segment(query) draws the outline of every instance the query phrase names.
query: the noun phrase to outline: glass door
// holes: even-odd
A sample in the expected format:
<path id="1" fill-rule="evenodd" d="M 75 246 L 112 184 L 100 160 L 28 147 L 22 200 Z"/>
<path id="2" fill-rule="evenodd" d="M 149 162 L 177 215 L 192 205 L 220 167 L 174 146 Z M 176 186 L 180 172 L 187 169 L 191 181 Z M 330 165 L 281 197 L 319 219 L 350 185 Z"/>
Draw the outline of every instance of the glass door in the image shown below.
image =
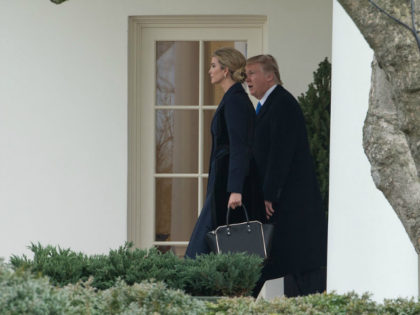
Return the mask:
<path id="1" fill-rule="evenodd" d="M 261 54 L 263 49 L 263 29 L 261 20 L 254 26 L 248 24 L 234 27 L 223 25 L 212 26 L 205 23 L 201 27 L 199 17 L 195 26 L 177 23 L 170 27 L 163 23 L 158 23 L 153 27 L 135 27 L 131 39 L 133 43 L 131 61 L 133 67 L 129 69 L 133 93 L 129 94 L 129 103 L 135 104 L 129 110 L 129 160 L 128 239 L 133 241 L 137 247 L 147 248 L 155 245 L 163 252 L 171 250 L 178 255 L 183 256 L 194 226 L 205 200 L 211 146 L 210 123 L 223 95 L 221 88 L 210 84 L 208 72 L 212 54 L 216 49 L 226 46 L 234 47 L 247 56 Z M 211 23 L 224 20 L 225 16 L 211 19 Z M 242 23 L 247 20 L 237 18 L 235 23 Z"/>

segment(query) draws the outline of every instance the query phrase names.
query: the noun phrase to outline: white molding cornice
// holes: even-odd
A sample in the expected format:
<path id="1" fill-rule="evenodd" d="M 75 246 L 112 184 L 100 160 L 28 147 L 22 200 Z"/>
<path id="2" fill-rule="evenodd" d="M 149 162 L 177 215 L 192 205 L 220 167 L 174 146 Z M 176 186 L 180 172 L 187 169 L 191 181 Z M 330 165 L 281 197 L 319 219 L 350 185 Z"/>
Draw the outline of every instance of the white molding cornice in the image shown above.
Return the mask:
<path id="1" fill-rule="evenodd" d="M 153 27 L 159 27 L 159 25 L 166 26 L 177 26 L 181 27 L 195 26 L 193 27 L 210 25 L 212 26 L 216 25 L 219 27 L 230 27 L 237 25 L 242 27 L 247 26 L 263 26 L 267 21 L 267 17 L 262 15 L 190 15 L 180 15 L 170 16 L 159 15 L 155 16 L 129 16 L 129 22 L 136 24 L 141 24 L 142 28 L 153 25 Z"/>

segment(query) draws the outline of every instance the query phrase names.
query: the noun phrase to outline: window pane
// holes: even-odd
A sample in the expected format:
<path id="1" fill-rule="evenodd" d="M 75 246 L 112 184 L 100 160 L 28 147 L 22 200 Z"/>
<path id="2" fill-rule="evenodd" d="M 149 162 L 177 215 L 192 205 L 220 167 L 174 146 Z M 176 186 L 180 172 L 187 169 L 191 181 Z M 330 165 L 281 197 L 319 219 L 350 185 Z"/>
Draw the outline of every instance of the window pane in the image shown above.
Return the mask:
<path id="1" fill-rule="evenodd" d="M 188 241 L 197 219 L 198 182 L 196 178 L 156 178 L 156 212 L 155 241 Z"/>
<path id="2" fill-rule="evenodd" d="M 199 99 L 199 41 L 158 41 L 156 44 L 156 105 L 198 105 Z"/>
<path id="3" fill-rule="evenodd" d="M 204 44 L 204 56 L 205 70 L 206 68 L 204 79 L 204 105 L 218 105 L 222 98 L 224 93 L 220 85 L 212 85 L 210 81 L 209 75 L 207 74 L 210 64 L 212 56 L 214 51 L 222 47 L 232 47 L 240 51 L 246 58 L 247 56 L 247 41 L 205 41 Z"/>
<path id="4" fill-rule="evenodd" d="M 216 110 L 204 110 L 203 113 L 203 173 L 208 173 L 209 167 L 210 157 L 212 145 L 211 129 L 211 124 L 214 114 Z"/>
<path id="5" fill-rule="evenodd" d="M 196 173 L 198 170 L 198 110 L 156 110 L 156 137 L 155 141 L 156 149 L 156 173 Z"/>

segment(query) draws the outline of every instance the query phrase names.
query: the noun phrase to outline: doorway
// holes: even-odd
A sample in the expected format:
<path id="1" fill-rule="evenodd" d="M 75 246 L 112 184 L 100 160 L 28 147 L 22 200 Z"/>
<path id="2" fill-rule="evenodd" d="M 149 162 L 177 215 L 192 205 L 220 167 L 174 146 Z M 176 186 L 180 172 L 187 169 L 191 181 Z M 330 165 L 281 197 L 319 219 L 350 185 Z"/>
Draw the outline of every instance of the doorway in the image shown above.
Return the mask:
<path id="1" fill-rule="evenodd" d="M 136 247 L 145 248 L 156 246 L 163 251 L 171 250 L 178 255 L 183 256 L 193 228 L 205 199 L 211 143 L 210 128 L 211 120 L 224 91 L 211 85 L 207 73 L 212 53 L 216 49 L 225 46 L 235 47 L 248 57 L 264 52 L 264 31 L 266 18 L 258 16 L 217 16 L 179 17 L 131 17 L 129 21 L 129 89 L 128 123 L 129 127 L 128 200 L 128 240 L 134 242 Z"/>

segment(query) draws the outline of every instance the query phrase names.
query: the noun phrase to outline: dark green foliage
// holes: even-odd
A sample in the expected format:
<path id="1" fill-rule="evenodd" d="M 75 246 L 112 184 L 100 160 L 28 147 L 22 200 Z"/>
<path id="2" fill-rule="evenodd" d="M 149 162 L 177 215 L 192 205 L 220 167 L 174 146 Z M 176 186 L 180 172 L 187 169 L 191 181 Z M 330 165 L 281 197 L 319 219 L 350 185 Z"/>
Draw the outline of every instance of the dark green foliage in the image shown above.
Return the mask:
<path id="1" fill-rule="evenodd" d="M 370 315 L 387 315 L 396 314 L 405 315 L 412 315 L 419 314 L 420 307 L 420 303 L 413 300 L 402 299 L 387 301 L 383 304 L 376 303 L 371 299 L 369 294 L 358 295 L 352 292 L 343 295 L 339 295 L 334 293 L 313 294 L 308 296 L 292 298 L 280 298 L 269 301 L 262 300 L 256 301 L 250 298 L 232 298 L 219 300 L 217 304 L 209 305 L 210 310 L 207 314 L 233 314 L 237 315 L 246 314 L 282 314 L 305 315 L 309 314 L 316 315 L 359 315 L 363 314 Z"/>
<path id="2" fill-rule="evenodd" d="M 25 314 L 42 315 L 46 314 L 55 315 L 105 315 L 128 314 L 206 314 L 205 303 L 190 296 L 179 290 L 169 289 L 162 281 L 158 283 L 147 281 L 129 286 L 123 280 L 118 280 L 113 287 L 106 290 L 97 290 L 91 287 L 89 282 L 79 282 L 74 285 L 68 285 L 61 288 L 51 285 L 48 278 L 35 276 L 27 271 L 21 270 L 13 272 L 0 260 L 0 314 L 11 315 Z"/>
<path id="3" fill-rule="evenodd" d="M 106 290 L 97 290 L 91 286 L 91 280 L 68 285 L 62 288 L 51 285 L 48 278 L 38 276 L 21 269 L 14 272 L 0 260 L 0 314 L 53 314 L 74 315 L 84 314 L 88 315 L 147 314 L 204 314 L 209 315 L 213 314 L 240 315 L 256 314 L 325 315 L 420 315 L 420 303 L 412 299 L 404 299 L 386 300 L 381 304 L 374 302 L 368 294 L 360 295 L 353 293 L 341 295 L 333 293 L 316 294 L 303 297 L 291 298 L 279 298 L 269 301 L 262 299 L 258 300 L 248 297 L 224 298 L 218 300 L 214 303 L 205 302 L 187 295 L 180 290 L 174 290 L 161 282 L 144 281 L 130 286 L 121 280 L 117 280 L 113 286 Z M 214 268 L 212 272 L 224 272 L 236 266 L 229 267 L 224 264 L 220 264 L 220 268 Z M 219 264 L 218 260 L 226 261 L 227 257 L 213 255 L 211 259 L 213 263 Z M 246 263 L 246 258 L 243 254 L 234 264 Z M 190 264 L 193 260 L 185 260 Z"/>
<path id="4" fill-rule="evenodd" d="M 116 250 L 111 250 L 108 256 L 104 255 L 94 256 L 89 259 L 89 273 L 94 279 L 92 285 L 100 289 L 106 289 L 114 285 L 115 281 L 120 278 L 128 284 L 138 283 L 144 280 L 152 279 L 160 281 L 165 281 L 171 288 L 183 288 L 182 279 L 179 278 L 179 270 L 182 266 L 183 260 L 179 258 L 170 252 L 163 254 L 154 248 L 148 250 L 132 249 L 130 243 Z"/>
<path id="5" fill-rule="evenodd" d="M 75 253 L 69 249 L 65 250 L 51 246 L 44 246 L 31 244 L 30 248 L 34 255 L 34 259 L 30 260 L 25 256 L 21 257 L 13 256 L 10 261 L 15 270 L 28 270 L 35 274 L 48 276 L 53 284 L 61 287 L 70 284 L 76 284 L 79 280 L 84 281 L 92 277 L 91 285 L 97 289 L 104 290 L 114 286 L 119 278 L 129 285 L 147 280 L 163 281 L 171 288 L 184 290 L 193 295 L 221 295 L 238 296 L 250 293 L 260 275 L 262 259 L 260 258 L 243 254 L 203 255 L 194 260 L 188 259 L 184 260 L 169 252 L 163 254 L 154 248 L 147 250 L 134 249 L 130 243 L 115 250 L 111 250 L 108 255 L 87 256 L 80 253 Z"/>
<path id="6" fill-rule="evenodd" d="M 241 253 L 239 254 L 229 254 L 221 255 L 211 254 L 198 256 L 196 260 L 186 259 L 185 262 L 187 265 L 183 272 L 186 274 L 182 277 L 186 279 L 186 285 L 184 289 L 188 292 L 194 292 L 194 295 L 227 296 L 234 296 L 249 295 L 252 289 L 259 278 L 262 267 L 262 262 L 260 257 L 248 255 Z"/>
<path id="7" fill-rule="evenodd" d="M 106 307 L 99 315 L 110 314 L 163 314 L 172 315 L 184 314 L 188 315 L 207 314 L 205 304 L 201 301 L 186 294 L 180 290 L 175 290 L 168 288 L 163 282 L 153 282 L 147 281 L 129 286 L 122 281 L 118 281 L 115 286 L 105 291 L 101 291 Z"/>
<path id="8" fill-rule="evenodd" d="M 314 159 L 316 169 L 316 173 L 320 188 L 325 211 L 328 212 L 329 164 L 330 130 L 331 94 L 331 65 L 326 57 L 320 64 L 316 72 L 314 72 L 314 81 L 310 84 L 306 93 L 301 95 L 298 99 L 304 115 L 306 123 L 311 152 Z"/>
<path id="9" fill-rule="evenodd" d="M 383 307 L 384 313 L 389 314 L 397 315 L 398 314 L 402 315 L 409 314 L 420 314 L 420 303 L 413 300 L 413 299 L 409 300 L 400 298 L 393 300 L 385 300 L 384 303 Z"/>
<path id="10" fill-rule="evenodd" d="M 28 269 L 37 275 L 37 273 L 49 276 L 54 285 L 64 285 L 70 283 L 75 283 L 80 280 L 84 281 L 88 279 L 87 264 L 88 260 L 87 256 L 81 253 L 76 253 L 68 249 L 63 249 L 50 246 L 43 247 L 41 244 L 36 245 L 32 243 L 29 249 L 34 253 L 34 257 L 33 261 L 29 260 L 24 254 L 22 258 L 15 256 L 11 257 L 10 262 L 15 269 L 19 268 Z"/>

